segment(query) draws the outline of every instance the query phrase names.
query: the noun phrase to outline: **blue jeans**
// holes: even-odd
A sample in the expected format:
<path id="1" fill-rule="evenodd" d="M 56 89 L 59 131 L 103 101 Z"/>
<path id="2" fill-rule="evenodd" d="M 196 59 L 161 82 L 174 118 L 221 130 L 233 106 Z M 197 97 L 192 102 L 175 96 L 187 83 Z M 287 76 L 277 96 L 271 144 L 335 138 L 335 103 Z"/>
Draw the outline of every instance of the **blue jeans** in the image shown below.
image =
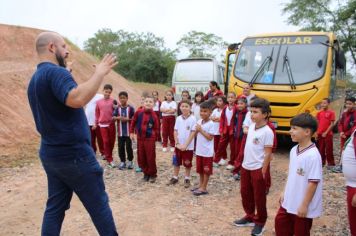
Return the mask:
<path id="1" fill-rule="evenodd" d="M 69 158 L 41 158 L 42 164 L 46 172 L 48 181 L 48 198 L 42 226 L 42 236 L 59 236 L 66 209 L 70 209 L 70 202 L 74 191 L 75 192 L 88 212 L 96 228 L 100 235 L 107 236 L 118 235 L 112 214 L 109 204 L 109 199 L 105 189 L 103 178 L 103 170 L 97 161 L 94 155 L 88 155 Z"/>

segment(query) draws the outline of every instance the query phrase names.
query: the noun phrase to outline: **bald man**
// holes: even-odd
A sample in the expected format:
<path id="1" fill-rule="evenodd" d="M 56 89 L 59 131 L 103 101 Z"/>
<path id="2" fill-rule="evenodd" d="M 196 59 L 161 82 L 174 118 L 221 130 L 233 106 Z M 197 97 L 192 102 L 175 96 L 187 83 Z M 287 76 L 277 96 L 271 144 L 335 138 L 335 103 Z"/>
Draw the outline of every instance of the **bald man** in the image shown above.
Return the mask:
<path id="1" fill-rule="evenodd" d="M 103 170 L 97 161 L 90 143 L 90 136 L 86 118 L 83 108 L 96 93 L 104 78 L 117 63 L 114 54 L 106 55 L 96 67 L 95 72 L 89 80 L 79 85 L 74 80 L 71 74 L 65 67 L 69 52 L 64 40 L 59 34 L 52 32 L 45 32 L 38 35 L 36 42 L 36 50 L 40 60 L 36 70 L 31 79 L 28 88 L 28 98 L 37 129 L 41 136 L 41 142 L 39 154 L 42 164 L 47 175 L 48 185 L 48 197 L 42 225 L 42 235 L 55 236 L 59 235 L 66 211 L 69 207 L 73 192 L 77 195 L 87 210 L 99 234 L 107 236 L 118 235 L 110 207 L 103 179 Z"/>

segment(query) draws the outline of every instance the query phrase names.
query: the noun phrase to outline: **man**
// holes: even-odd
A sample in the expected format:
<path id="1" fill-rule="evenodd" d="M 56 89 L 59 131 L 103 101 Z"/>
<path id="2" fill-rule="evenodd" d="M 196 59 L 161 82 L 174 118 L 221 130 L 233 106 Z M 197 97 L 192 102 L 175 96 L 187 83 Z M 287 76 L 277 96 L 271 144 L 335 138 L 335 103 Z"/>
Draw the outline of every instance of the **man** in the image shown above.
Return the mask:
<path id="1" fill-rule="evenodd" d="M 48 198 L 42 225 L 42 235 L 59 235 L 66 211 L 69 207 L 73 192 L 75 192 L 89 213 L 100 235 L 118 235 L 105 189 L 103 178 L 103 170 L 97 161 L 90 143 L 90 136 L 84 111 L 83 106 L 89 102 L 96 93 L 104 78 L 117 63 L 114 54 L 106 55 L 96 67 L 95 72 L 89 80 L 79 85 L 74 80 L 69 71 L 65 69 L 67 58 L 69 54 L 65 41 L 59 34 L 52 32 L 43 32 L 36 38 L 36 50 L 40 60 L 36 71 L 30 81 L 28 89 L 28 98 L 37 129 L 41 136 L 41 144 L 39 153 L 42 164 L 47 175 L 48 183 Z"/>

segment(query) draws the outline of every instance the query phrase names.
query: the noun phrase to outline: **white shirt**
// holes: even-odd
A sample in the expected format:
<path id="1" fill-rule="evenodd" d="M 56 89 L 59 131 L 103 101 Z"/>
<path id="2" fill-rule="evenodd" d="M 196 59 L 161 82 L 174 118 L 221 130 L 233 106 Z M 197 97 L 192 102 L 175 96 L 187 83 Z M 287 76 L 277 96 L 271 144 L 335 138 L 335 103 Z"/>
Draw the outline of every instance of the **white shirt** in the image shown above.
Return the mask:
<path id="1" fill-rule="evenodd" d="M 159 101 L 156 101 L 154 107 L 153 106 L 153 111 L 160 111 Z"/>
<path id="2" fill-rule="evenodd" d="M 245 118 L 243 122 L 243 127 L 250 127 L 253 122 L 251 118 L 251 113 L 249 110 L 246 114 Z"/>
<path id="3" fill-rule="evenodd" d="M 183 115 L 179 115 L 181 116 L 178 116 L 175 123 L 174 130 L 177 131 L 178 135 L 178 142 L 183 145 L 185 144 L 191 133 L 196 124 L 196 120 L 194 116 L 192 115 L 186 118 L 183 117 Z M 187 146 L 187 150 L 194 150 L 194 143 L 193 141 Z"/>
<path id="4" fill-rule="evenodd" d="M 161 105 L 161 109 L 173 109 L 177 110 L 177 105 L 175 101 L 167 102 L 168 101 L 163 101 Z M 162 111 L 162 116 L 175 116 L 175 112 L 174 114 L 170 114 L 163 112 Z"/>
<path id="5" fill-rule="evenodd" d="M 307 218 L 315 218 L 321 216 L 322 212 L 322 166 L 321 157 L 319 152 L 314 143 L 312 145 L 298 153 L 298 145 L 294 146 L 290 152 L 290 156 L 289 171 L 287 182 L 284 194 L 284 200 L 281 207 L 285 208 L 288 213 L 293 214 L 297 214 L 298 209 L 301 205 L 305 196 L 308 184 L 310 180 L 314 181 L 318 181 L 318 185 L 312 200 L 308 207 Z"/>
<path id="6" fill-rule="evenodd" d="M 193 103 L 192 106 L 191 110 L 193 115 L 194 115 L 197 121 L 201 119 L 200 114 L 200 105 L 196 103 Z"/>
<path id="7" fill-rule="evenodd" d="M 222 110 L 223 109 L 215 108 L 212 113 L 211 116 L 211 118 L 220 118 L 221 116 Z M 219 128 L 220 124 L 219 120 L 218 122 L 214 122 L 213 120 L 214 127 L 213 132 L 214 135 L 220 135 Z"/>
<path id="8" fill-rule="evenodd" d="M 233 109 L 230 110 L 230 109 L 228 106 L 225 110 L 225 115 L 227 120 L 227 124 L 229 127 L 231 123 L 231 119 L 233 115 Z"/>
<path id="9" fill-rule="evenodd" d="M 255 130 L 255 123 L 252 123 L 249 128 L 247 136 L 246 143 L 244 151 L 244 159 L 242 165 L 244 169 L 250 170 L 254 170 L 262 168 L 264 159 L 264 147 L 273 147 L 274 136 L 273 131 L 266 125 L 262 127 Z"/>
<path id="10" fill-rule="evenodd" d="M 203 157 L 212 158 L 214 154 L 214 143 L 213 139 L 211 140 L 206 139 L 200 132 L 198 132 L 196 140 L 196 152 L 195 150 L 196 155 Z M 211 120 L 203 124 L 202 123 L 203 120 L 201 118 L 196 124 L 197 124 L 201 125 L 203 130 L 207 133 L 213 135 L 214 124 L 213 123 Z M 193 129 L 194 130 L 196 130 L 196 125 L 195 125 Z"/>
<path id="11" fill-rule="evenodd" d="M 354 131 L 347 143 L 343 152 L 342 153 L 342 169 L 345 177 L 346 185 L 351 187 L 356 188 L 356 160 L 353 142 L 354 134 L 356 131 Z"/>
<path id="12" fill-rule="evenodd" d="M 252 98 L 255 97 L 255 94 L 251 93 L 247 96 L 246 95 L 247 104 L 248 108 L 249 108 L 251 101 Z"/>
<path id="13" fill-rule="evenodd" d="M 87 119 L 89 127 L 90 126 L 94 126 L 95 124 L 95 113 L 96 105 L 97 101 L 105 97 L 101 94 L 96 94 L 88 103 L 85 108 L 85 112 Z"/>

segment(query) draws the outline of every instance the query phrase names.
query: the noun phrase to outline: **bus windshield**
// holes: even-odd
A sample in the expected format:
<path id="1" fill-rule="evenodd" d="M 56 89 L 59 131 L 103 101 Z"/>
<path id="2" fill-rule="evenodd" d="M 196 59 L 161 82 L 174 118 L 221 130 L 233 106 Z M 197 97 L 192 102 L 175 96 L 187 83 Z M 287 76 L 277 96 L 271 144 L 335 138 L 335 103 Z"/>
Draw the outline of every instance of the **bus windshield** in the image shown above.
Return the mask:
<path id="1" fill-rule="evenodd" d="M 327 61 L 327 57 L 328 47 L 324 45 L 329 43 L 327 36 L 279 36 L 277 37 L 271 37 L 249 38 L 244 41 L 240 49 L 236 63 L 234 73 L 236 77 L 245 82 L 263 84 L 279 84 L 296 85 L 306 83 L 320 79 L 324 74 Z"/>
<path id="2" fill-rule="evenodd" d="M 174 76 L 173 81 L 179 82 L 204 81 L 212 81 L 214 78 L 214 65 L 212 60 L 186 60 L 188 61 L 183 61 L 177 62 L 174 73 Z"/>

